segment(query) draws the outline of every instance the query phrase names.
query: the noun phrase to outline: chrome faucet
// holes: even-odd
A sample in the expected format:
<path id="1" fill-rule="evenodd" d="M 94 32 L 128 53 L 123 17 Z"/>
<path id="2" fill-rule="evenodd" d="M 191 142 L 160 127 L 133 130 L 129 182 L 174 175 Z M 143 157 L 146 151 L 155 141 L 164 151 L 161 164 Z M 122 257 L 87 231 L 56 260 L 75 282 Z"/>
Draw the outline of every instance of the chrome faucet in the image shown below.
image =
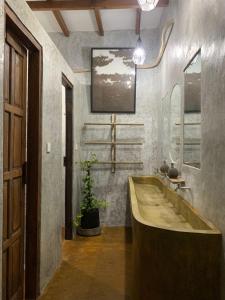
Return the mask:
<path id="1" fill-rule="evenodd" d="M 180 189 L 183 190 L 191 190 L 191 188 L 187 186 L 181 186 Z"/>
<path id="2" fill-rule="evenodd" d="M 191 188 L 180 183 L 178 183 L 176 188 L 175 191 L 182 190 L 191 190 Z"/>

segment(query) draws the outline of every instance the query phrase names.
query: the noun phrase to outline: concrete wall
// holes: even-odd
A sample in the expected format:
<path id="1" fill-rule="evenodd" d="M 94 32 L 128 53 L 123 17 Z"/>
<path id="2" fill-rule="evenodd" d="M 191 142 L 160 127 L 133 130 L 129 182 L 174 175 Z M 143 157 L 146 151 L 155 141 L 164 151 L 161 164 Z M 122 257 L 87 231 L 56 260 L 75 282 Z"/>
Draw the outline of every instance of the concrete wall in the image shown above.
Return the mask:
<path id="1" fill-rule="evenodd" d="M 62 186 L 63 186 L 62 175 L 63 177 L 62 154 L 62 93 L 61 78 L 63 72 L 74 85 L 75 93 L 75 111 L 74 115 L 75 119 L 75 141 L 79 140 L 79 134 L 80 130 L 79 123 L 79 113 L 75 114 L 79 108 L 79 103 L 76 97 L 79 86 L 78 82 L 74 82 L 74 76 L 72 71 L 56 47 L 25 2 L 24 0 L 7 0 L 8 5 L 12 8 L 24 24 L 37 40 L 43 48 L 43 100 L 42 123 L 43 131 L 42 160 L 42 177 L 41 200 L 41 272 L 40 277 L 41 289 L 45 286 L 50 278 L 51 278 L 61 259 L 61 235 L 62 223 L 64 211 L 63 202 L 65 198 Z M 3 61 L 4 33 L 4 17 L 0 15 L 0 110 L 2 116 L 3 110 L 3 93 L 2 95 Z M 0 144 L 0 204 L 0 214 L 2 215 L 3 192 L 2 191 L 2 138 Z M 74 181 L 74 199 L 78 193 L 79 168 L 74 170 L 75 174 Z M 51 143 L 52 150 L 48 155 L 46 152 L 46 145 L 47 141 Z M 0 122 L 0 134 L 2 137 L 2 130 L 3 126 L 1 117 Z M 0 218 L 0 234 L 2 232 L 2 222 L 3 218 Z M 75 150 L 75 160 L 79 158 L 79 153 Z M 0 248 L 2 244 L 2 235 L 0 235 Z M 4 2 L 0 1 L 1 6 Z M 2 260 L 0 258 L 0 265 Z"/>
<path id="2" fill-rule="evenodd" d="M 225 186 L 225 118 L 225 103 L 224 99 L 225 89 L 225 19 L 224 15 L 225 7 L 225 2 L 222 0 L 211 0 L 207 1 L 201 0 L 170 0 L 170 6 L 166 9 L 162 19 L 162 27 L 165 20 L 174 18 L 175 24 L 173 31 L 160 68 L 161 87 L 161 97 L 172 90 L 173 85 L 177 83 L 183 86 L 184 78 L 183 70 L 196 52 L 201 46 L 202 66 L 202 100 L 202 113 L 201 118 L 202 124 L 201 166 L 200 170 L 188 166 L 182 165 L 181 172 L 186 181 L 187 186 L 192 187 L 190 192 L 183 192 L 183 194 L 201 213 L 215 224 L 225 235 L 225 194 L 224 190 Z M 222 286 L 222 299 L 225 299 L 225 281 L 224 272 L 225 266 L 223 262 L 222 269 L 223 269 Z M 159 139 L 159 153 L 162 153 L 162 144 Z"/>
<path id="3" fill-rule="evenodd" d="M 105 225 L 112 226 L 120 226 L 129 224 L 129 204 L 127 200 L 127 179 L 129 175 L 148 174 L 153 172 L 153 168 L 157 166 L 157 103 L 159 97 L 158 72 L 157 70 L 137 70 L 136 114 L 131 115 L 125 114 L 119 114 L 117 118 L 119 122 L 140 122 L 145 124 L 144 129 L 132 127 L 118 128 L 117 135 L 119 139 L 144 140 L 144 146 L 119 146 L 117 149 L 117 160 L 140 160 L 144 162 L 143 168 L 136 166 L 118 166 L 115 174 L 112 174 L 110 167 L 104 166 L 96 168 L 93 172 L 96 188 L 96 195 L 107 200 L 108 206 L 106 210 L 101 213 L 101 220 Z M 83 33 L 81 32 L 71 33 L 70 38 L 65 38 L 58 32 L 49 34 L 67 61 L 73 69 L 78 69 L 83 68 L 90 69 L 92 47 L 136 47 L 137 36 L 134 31 L 115 31 L 113 32 L 106 32 L 104 37 L 99 37 L 98 33 L 88 32 Z M 101 128 L 92 126 L 88 127 L 82 129 L 81 147 L 82 159 L 87 159 L 91 152 L 96 153 L 99 160 L 111 160 L 110 155 L 110 146 L 90 146 L 84 145 L 84 140 L 110 139 L 110 130 L 106 127 Z M 76 74 L 77 81 L 79 80 L 83 90 L 81 95 L 82 107 L 81 116 L 83 122 L 109 122 L 111 114 L 96 114 L 90 113 L 90 73 L 85 74 Z M 151 62 L 158 55 L 160 32 L 156 29 L 142 32 L 142 37 L 147 53 L 147 57 L 146 62 Z"/>

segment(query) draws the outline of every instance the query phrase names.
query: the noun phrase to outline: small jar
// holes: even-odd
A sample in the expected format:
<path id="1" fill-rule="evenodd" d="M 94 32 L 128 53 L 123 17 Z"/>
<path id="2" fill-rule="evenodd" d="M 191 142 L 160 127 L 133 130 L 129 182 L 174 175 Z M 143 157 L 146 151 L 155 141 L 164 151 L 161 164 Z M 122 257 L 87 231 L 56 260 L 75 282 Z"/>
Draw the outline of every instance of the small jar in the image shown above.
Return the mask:
<path id="1" fill-rule="evenodd" d="M 174 163 L 171 163 L 171 168 L 169 170 L 168 174 L 169 178 L 176 179 L 178 176 L 178 170 L 174 167 Z"/>

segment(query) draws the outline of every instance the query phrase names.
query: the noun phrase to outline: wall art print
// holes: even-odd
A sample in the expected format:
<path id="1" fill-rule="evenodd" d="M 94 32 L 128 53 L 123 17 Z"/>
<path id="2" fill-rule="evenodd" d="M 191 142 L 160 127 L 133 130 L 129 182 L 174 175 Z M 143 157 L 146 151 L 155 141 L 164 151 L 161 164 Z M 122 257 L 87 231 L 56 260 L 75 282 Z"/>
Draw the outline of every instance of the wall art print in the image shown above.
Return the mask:
<path id="1" fill-rule="evenodd" d="M 92 51 L 91 84 L 91 112 L 102 113 L 135 113 L 136 91 L 136 67 L 132 60 L 134 48 L 93 48 Z"/>

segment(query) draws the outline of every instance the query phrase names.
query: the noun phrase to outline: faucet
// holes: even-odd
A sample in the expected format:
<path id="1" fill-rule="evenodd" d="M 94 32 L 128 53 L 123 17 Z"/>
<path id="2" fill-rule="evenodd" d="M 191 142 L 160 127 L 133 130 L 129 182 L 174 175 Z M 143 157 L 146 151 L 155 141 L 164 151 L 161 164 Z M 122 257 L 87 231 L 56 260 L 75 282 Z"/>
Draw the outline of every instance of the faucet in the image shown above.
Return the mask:
<path id="1" fill-rule="evenodd" d="M 191 190 L 191 188 L 187 186 L 181 186 L 180 189 L 183 190 Z"/>
<path id="2" fill-rule="evenodd" d="M 178 183 L 176 188 L 175 191 L 182 190 L 191 190 L 191 188 L 187 186 L 184 185 L 186 184 Z"/>

